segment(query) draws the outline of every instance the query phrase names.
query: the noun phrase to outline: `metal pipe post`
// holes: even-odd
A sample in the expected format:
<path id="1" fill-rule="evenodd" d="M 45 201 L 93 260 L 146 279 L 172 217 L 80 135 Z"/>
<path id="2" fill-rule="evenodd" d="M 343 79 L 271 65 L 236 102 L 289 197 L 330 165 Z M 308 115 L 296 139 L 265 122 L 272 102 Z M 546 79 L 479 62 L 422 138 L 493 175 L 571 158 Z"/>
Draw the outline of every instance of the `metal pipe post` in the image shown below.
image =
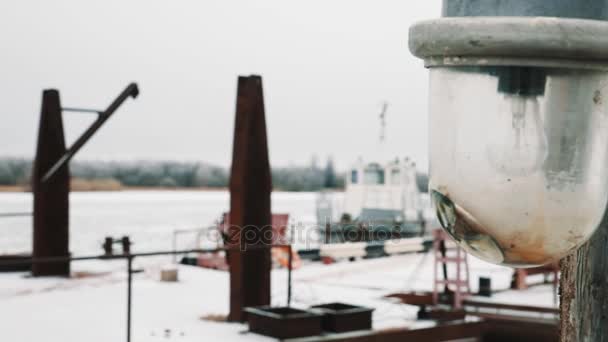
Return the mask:
<path id="1" fill-rule="evenodd" d="M 127 342 L 131 342 L 131 320 L 132 288 L 132 276 L 133 272 L 132 267 L 133 256 L 129 255 L 127 257 L 128 286 L 127 284 Z"/>

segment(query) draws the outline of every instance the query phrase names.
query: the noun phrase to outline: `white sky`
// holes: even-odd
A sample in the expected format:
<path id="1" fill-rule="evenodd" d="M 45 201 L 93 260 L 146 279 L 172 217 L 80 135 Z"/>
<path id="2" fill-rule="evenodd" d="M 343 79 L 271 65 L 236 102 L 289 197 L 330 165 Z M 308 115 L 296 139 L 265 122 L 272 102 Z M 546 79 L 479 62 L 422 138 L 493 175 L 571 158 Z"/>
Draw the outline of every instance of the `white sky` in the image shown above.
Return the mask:
<path id="1" fill-rule="evenodd" d="M 137 100 L 127 102 L 78 154 L 77 159 L 157 159 L 206 161 L 226 167 L 230 162 L 237 75 L 256 74 L 263 75 L 271 164 L 279 165 L 308 163 L 314 153 L 323 165 L 326 156 L 332 155 L 339 168 L 345 168 L 359 156 L 368 158 L 374 154 L 379 130 L 378 116 L 382 101 L 389 101 L 386 151 L 388 155 L 412 156 L 424 170 L 427 163 L 427 72 L 420 61 L 410 55 L 407 46 L 408 28 L 414 21 L 439 17 L 441 1 L 393 1 L 311 0 L 304 1 L 190 0 L 92 1 L 72 0 L 0 2 L 0 155 L 33 157 L 42 88 L 60 89 L 63 106 L 103 108 L 131 81 L 138 81 L 141 93 Z M 94 119 L 90 114 L 66 113 L 64 118 L 69 142 Z"/>

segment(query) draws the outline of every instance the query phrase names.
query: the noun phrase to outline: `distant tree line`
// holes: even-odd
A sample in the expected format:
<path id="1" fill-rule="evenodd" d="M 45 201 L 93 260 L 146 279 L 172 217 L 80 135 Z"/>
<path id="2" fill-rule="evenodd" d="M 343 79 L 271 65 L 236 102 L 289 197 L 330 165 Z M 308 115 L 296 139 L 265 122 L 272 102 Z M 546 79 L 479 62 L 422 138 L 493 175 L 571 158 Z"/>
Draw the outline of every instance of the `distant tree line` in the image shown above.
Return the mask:
<path id="1" fill-rule="evenodd" d="M 119 182 L 122 186 L 145 187 L 174 187 L 187 188 L 198 187 L 223 188 L 228 186 L 229 178 L 229 170 L 221 167 L 199 162 L 142 161 L 138 162 L 114 161 L 74 161 L 69 164 L 72 178 L 88 180 L 111 180 Z M 343 175 L 337 174 L 334 169 L 333 163 L 330 158 L 325 168 L 318 167 L 315 161 L 306 167 L 296 166 L 272 168 L 273 187 L 278 190 L 293 191 L 314 191 L 326 188 L 341 188 L 345 185 Z M 29 185 L 33 161 L 19 158 L 0 158 L 0 185 Z"/>
<path id="2" fill-rule="evenodd" d="M 272 168 L 272 178 L 274 187 L 287 191 L 315 191 L 323 189 L 335 189 L 344 187 L 344 175 L 335 173 L 332 159 L 329 159 L 325 168 L 318 167 L 314 158 L 309 166 L 296 166 Z"/>

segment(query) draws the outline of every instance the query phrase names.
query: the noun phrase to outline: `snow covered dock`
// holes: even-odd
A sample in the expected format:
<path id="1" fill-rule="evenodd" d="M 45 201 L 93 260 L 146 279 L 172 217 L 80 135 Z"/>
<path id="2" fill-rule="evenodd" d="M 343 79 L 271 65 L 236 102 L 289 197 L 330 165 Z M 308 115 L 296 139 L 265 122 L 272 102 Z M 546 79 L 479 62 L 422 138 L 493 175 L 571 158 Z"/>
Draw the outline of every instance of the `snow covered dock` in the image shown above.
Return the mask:
<path id="1" fill-rule="evenodd" d="M 124 341 L 126 332 L 126 266 L 124 261 L 85 261 L 72 263 L 73 278 L 29 278 L 27 273 L 0 273 L 0 316 L 2 341 L 42 341 L 51 336 L 53 341 L 76 342 Z M 136 266 L 143 271 L 134 275 L 133 292 L 133 341 L 200 341 L 205 338 L 223 342 L 244 340 L 259 341 L 275 340 L 247 332 L 247 325 L 223 322 L 222 318 L 228 313 L 229 299 L 229 273 L 189 266 L 179 266 L 179 282 L 160 282 L 159 277 L 160 269 L 167 259 L 135 259 Z M 432 254 L 410 254 L 326 265 L 318 263 L 307 264 L 293 272 L 293 307 L 306 307 L 316 304 L 337 301 L 367 306 L 375 308 L 373 319 L 374 329 L 401 327 L 424 327 L 433 323 L 416 320 L 417 307 L 403 304 L 384 298 L 387 294 L 403 291 L 432 290 L 433 263 Z M 556 307 L 552 285 L 538 285 L 524 291 L 509 291 L 512 269 L 497 266 L 469 257 L 472 291 L 477 292 L 477 280 L 479 276 L 491 277 L 493 290 L 501 290 L 491 298 L 475 299 L 514 304 Z M 287 273 L 285 269 L 272 270 L 272 301 L 274 305 L 285 305 L 287 292 Z"/>

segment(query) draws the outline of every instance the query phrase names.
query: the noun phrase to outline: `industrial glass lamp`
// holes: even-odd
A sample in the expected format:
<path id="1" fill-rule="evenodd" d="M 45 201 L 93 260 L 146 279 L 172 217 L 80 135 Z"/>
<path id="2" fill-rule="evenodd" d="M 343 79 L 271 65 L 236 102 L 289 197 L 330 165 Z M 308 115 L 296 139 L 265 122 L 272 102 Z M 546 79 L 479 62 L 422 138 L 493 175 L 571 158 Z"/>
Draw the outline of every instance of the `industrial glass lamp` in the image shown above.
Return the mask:
<path id="1" fill-rule="evenodd" d="M 441 225 L 458 244 L 472 254 L 489 262 L 519 267 L 535 266 L 558 260 L 587 241 L 598 226 L 604 214 L 608 197 L 608 23 L 584 19 L 517 17 L 462 17 L 458 18 L 442 18 L 419 23 L 410 28 L 410 51 L 422 59 L 430 70 L 429 122 L 430 136 L 430 191 Z"/>

